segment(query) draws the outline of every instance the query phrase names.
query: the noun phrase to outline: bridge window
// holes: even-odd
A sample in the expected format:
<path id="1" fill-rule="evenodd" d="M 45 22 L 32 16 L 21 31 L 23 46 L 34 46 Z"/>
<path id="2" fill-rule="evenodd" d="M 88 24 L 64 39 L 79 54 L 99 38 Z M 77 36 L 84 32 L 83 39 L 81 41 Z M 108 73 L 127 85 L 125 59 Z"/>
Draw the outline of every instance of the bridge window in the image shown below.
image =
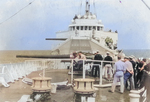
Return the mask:
<path id="1" fill-rule="evenodd" d="M 97 31 L 100 31 L 100 27 L 98 25 L 97 27 Z"/>
<path id="2" fill-rule="evenodd" d="M 81 26 L 81 30 L 83 30 L 83 26 Z"/>
<path id="3" fill-rule="evenodd" d="M 91 30 L 91 28 L 93 27 L 89 26 L 89 30 Z"/>
<path id="4" fill-rule="evenodd" d="M 73 26 L 73 30 L 75 30 L 75 26 Z"/>
<path id="5" fill-rule="evenodd" d="M 93 29 L 96 30 L 96 27 L 94 26 L 93 25 Z"/>
<path id="6" fill-rule="evenodd" d="M 77 26 L 77 30 L 79 30 L 79 26 Z"/>
<path id="7" fill-rule="evenodd" d="M 87 30 L 87 26 L 85 26 L 85 30 Z"/>

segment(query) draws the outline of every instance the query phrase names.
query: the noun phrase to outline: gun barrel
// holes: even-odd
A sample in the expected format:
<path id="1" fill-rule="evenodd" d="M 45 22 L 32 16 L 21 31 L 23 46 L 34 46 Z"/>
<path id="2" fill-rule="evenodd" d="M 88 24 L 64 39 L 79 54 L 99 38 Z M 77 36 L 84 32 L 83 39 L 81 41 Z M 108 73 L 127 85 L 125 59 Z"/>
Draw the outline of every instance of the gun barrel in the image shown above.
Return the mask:
<path id="1" fill-rule="evenodd" d="M 46 38 L 46 40 L 67 40 L 67 38 Z"/>
<path id="2" fill-rule="evenodd" d="M 50 56 L 44 55 L 16 55 L 16 58 L 45 58 L 58 59 L 65 59 L 70 58 L 70 55 L 48 55 Z"/>

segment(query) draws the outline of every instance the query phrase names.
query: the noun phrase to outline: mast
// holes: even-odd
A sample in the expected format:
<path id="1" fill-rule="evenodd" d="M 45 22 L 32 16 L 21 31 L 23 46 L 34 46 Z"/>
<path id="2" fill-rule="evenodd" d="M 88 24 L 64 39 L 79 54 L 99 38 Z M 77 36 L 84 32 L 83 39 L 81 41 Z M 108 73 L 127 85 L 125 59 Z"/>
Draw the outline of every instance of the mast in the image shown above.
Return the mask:
<path id="1" fill-rule="evenodd" d="M 90 10 L 90 5 L 89 0 L 86 0 L 86 6 L 85 13 L 88 14 L 89 14 Z"/>

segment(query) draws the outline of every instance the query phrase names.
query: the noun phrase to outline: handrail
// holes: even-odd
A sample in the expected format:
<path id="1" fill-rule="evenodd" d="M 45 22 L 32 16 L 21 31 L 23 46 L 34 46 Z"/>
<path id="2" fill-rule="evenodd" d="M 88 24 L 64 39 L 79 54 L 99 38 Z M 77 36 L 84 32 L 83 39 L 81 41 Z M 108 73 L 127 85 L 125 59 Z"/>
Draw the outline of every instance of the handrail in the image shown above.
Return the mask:
<path id="1" fill-rule="evenodd" d="M 104 62 L 109 63 L 113 63 L 111 64 L 116 63 L 114 61 L 110 61 L 98 60 L 84 59 L 37 59 L 35 60 L 26 60 L 25 63 L 32 62 L 37 62 L 35 61 L 39 62 L 37 61 L 42 61 L 42 64 L 45 65 L 43 64 L 47 62 L 45 61 L 61 61 L 62 60 L 71 61 L 70 65 L 71 67 L 71 83 L 73 83 L 73 60 L 78 61 L 82 60 L 83 62 L 83 80 L 85 77 L 85 61 L 88 62 L 92 62 L 90 63 L 96 62 L 100 62 L 101 64 L 99 68 L 100 68 L 100 73 L 101 71 L 100 78 L 99 85 L 102 85 L 102 73 L 103 63 L 106 63 Z M 45 76 L 45 75 L 44 72 L 45 74 L 45 70 L 46 66 L 43 66 L 42 66 L 43 72 L 43 76 Z"/>
<path id="2" fill-rule="evenodd" d="M 150 97 L 147 97 L 150 94 L 150 88 L 149 88 L 149 84 L 146 84 L 146 82 L 149 82 L 150 81 L 150 72 L 149 71 L 143 70 L 145 73 L 144 74 L 146 74 L 146 78 L 147 80 L 144 79 L 145 80 L 144 83 L 145 83 L 145 85 L 140 90 L 131 90 L 129 96 L 134 98 L 135 100 L 138 100 L 138 102 L 147 102 L 147 99 L 149 101 L 150 99 L 147 98 L 150 98 Z M 140 95 L 140 97 L 137 97 L 136 96 L 134 97 L 134 96 L 132 96 L 132 95 L 137 95 L 137 94 Z M 130 99 L 130 102 L 131 102 L 132 98 Z M 133 94 L 131 95 L 131 94 Z M 147 78 L 148 78 L 148 79 Z"/>
<path id="3" fill-rule="evenodd" d="M 86 59 L 36 59 L 34 60 L 26 60 L 23 62 L 17 63 L 1 64 L 0 65 L 1 66 L 5 66 L 5 74 L 4 78 L 7 83 L 9 82 L 13 82 L 18 79 L 23 77 L 31 73 L 32 71 L 43 70 L 43 76 L 45 76 L 45 69 L 49 67 L 50 65 L 50 67 L 60 69 L 58 68 L 64 67 L 60 64 L 62 64 L 66 65 L 60 61 L 62 60 L 71 61 L 70 63 L 71 69 L 72 67 L 71 76 L 71 83 L 73 83 L 73 61 L 76 60 L 76 61 L 83 60 L 83 64 L 84 62 L 83 66 L 83 78 L 85 78 L 85 64 L 86 64 L 85 62 L 91 62 L 89 63 L 97 62 L 101 62 L 101 65 L 100 70 L 102 70 L 103 64 L 105 62 L 114 63 L 114 61 L 103 61 L 103 60 L 101 61 L 88 59 L 84 60 Z M 100 84 L 102 84 L 102 76 L 100 76 Z M 52 66 L 53 65 L 55 66 Z"/>

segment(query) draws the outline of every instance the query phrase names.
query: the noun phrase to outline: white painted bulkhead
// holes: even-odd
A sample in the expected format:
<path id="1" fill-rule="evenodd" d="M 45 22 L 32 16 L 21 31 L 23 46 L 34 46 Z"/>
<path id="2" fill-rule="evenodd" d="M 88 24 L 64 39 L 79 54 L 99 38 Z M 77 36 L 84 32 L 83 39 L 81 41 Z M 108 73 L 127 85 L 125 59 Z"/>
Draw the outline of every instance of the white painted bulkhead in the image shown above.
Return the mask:
<path id="1" fill-rule="evenodd" d="M 87 6 L 88 4 L 89 6 L 88 1 L 86 1 L 86 8 L 87 7 L 85 11 L 86 11 L 84 15 L 83 16 L 79 15 L 75 15 L 75 16 L 71 22 L 71 23 L 68 28 L 68 31 L 62 31 L 56 32 L 56 38 L 67 38 L 67 40 L 59 42 L 58 46 L 57 47 L 56 45 L 54 50 L 59 50 L 59 54 L 67 54 L 71 53 L 75 51 L 80 51 L 93 53 L 94 52 L 97 50 L 100 50 L 101 53 L 106 53 L 106 51 L 108 51 L 112 53 L 115 53 L 114 46 L 117 45 L 118 37 L 118 33 L 116 32 L 111 32 L 111 30 L 109 31 L 104 31 L 104 26 L 101 21 L 97 19 L 96 15 L 92 14 L 89 10 L 88 6 Z M 113 43 L 112 43 L 108 45 L 108 42 L 106 45 L 105 39 L 108 37 L 113 40 Z"/>

